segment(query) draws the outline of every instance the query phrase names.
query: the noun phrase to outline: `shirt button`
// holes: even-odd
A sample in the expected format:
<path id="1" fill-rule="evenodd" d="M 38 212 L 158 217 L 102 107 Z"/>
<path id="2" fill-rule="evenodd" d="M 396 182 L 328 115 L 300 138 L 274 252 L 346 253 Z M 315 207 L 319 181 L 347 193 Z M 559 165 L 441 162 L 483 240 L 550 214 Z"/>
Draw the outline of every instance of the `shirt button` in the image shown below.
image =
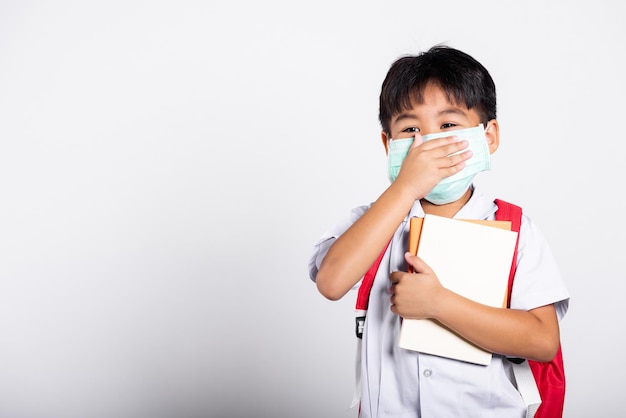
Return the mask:
<path id="1" fill-rule="evenodd" d="M 432 370 L 428 369 L 425 369 L 423 372 L 423 376 L 427 378 L 431 376 L 432 374 Z"/>

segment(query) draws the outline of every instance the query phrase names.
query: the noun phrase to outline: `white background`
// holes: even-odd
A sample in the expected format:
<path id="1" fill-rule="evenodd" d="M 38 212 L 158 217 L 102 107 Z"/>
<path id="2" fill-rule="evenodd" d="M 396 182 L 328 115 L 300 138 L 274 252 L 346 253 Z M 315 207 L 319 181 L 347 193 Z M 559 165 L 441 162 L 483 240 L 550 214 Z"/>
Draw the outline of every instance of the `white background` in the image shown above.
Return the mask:
<path id="1" fill-rule="evenodd" d="M 624 107 L 626 66 L 624 8 L 617 1 L 315 1 L 5 1 L 0 1 L 0 418 L 45 418 L 356 417 L 356 411 L 347 409 L 352 396 L 354 343 L 352 296 L 335 303 L 324 300 L 308 277 L 307 265 L 313 241 L 354 206 L 374 201 L 387 184 L 384 151 L 379 139 L 378 93 L 389 65 L 398 57 L 442 42 L 470 53 L 488 68 L 497 84 L 501 145 L 493 160 L 493 170 L 478 177 L 489 193 L 522 205 L 547 236 L 572 294 L 570 310 L 561 327 L 568 381 L 565 417 L 624 417 L 622 379 L 626 372 L 624 326 L 624 197 Z"/>

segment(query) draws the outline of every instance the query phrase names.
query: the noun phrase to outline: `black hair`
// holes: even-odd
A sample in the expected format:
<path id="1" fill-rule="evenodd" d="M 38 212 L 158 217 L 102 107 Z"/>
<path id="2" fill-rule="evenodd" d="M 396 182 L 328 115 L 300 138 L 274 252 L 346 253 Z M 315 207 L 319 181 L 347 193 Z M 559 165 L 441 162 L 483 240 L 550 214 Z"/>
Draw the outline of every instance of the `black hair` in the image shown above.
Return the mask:
<path id="1" fill-rule="evenodd" d="M 486 126 L 488 121 L 496 118 L 496 93 L 495 84 L 486 68 L 471 56 L 454 48 L 443 45 L 435 45 L 426 52 L 415 55 L 404 56 L 396 60 L 391 66 L 382 85 L 380 96 L 379 119 L 384 132 L 390 133 L 390 123 L 393 116 L 412 107 L 412 101 L 423 103 L 423 92 L 428 83 L 434 83 L 444 91 L 451 102 L 464 105 L 469 109 L 476 109 L 482 121 Z"/>

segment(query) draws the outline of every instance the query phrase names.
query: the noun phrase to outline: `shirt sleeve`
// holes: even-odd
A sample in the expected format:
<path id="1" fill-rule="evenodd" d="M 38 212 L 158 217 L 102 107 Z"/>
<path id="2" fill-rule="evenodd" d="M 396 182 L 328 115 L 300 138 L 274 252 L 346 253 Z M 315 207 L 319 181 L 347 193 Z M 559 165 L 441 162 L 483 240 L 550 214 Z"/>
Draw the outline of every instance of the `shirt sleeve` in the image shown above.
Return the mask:
<path id="1" fill-rule="evenodd" d="M 329 230 L 327 231 L 315 242 L 309 262 L 308 267 L 310 279 L 315 282 L 319 268 L 329 249 L 337 238 L 342 234 L 368 210 L 369 206 L 359 206 L 351 211 L 350 215 L 335 225 Z"/>
<path id="2" fill-rule="evenodd" d="M 557 263 L 547 242 L 540 230 L 528 217 L 524 215 L 520 233 L 516 274 L 514 280 L 511 299 L 511 308 L 516 309 L 529 310 L 554 303 L 559 320 L 565 316 L 569 305 L 569 293 L 562 278 Z"/>

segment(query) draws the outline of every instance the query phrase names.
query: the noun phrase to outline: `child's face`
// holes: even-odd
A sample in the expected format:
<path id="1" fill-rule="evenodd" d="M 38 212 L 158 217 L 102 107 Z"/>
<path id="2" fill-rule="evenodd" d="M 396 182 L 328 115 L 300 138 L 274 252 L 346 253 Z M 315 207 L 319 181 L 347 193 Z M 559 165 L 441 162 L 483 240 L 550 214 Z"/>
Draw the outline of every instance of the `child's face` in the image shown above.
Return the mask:
<path id="1" fill-rule="evenodd" d="M 475 127 L 479 125 L 482 121 L 477 111 L 449 101 L 444 91 L 438 86 L 434 84 L 428 84 L 423 93 L 423 103 L 413 103 L 413 107 L 393 116 L 389 126 L 391 132 L 382 134 L 383 143 L 387 149 L 388 140 L 413 137 L 418 133 L 422 135 Z M 490 152 L 493 153 L 497 147 L 498 140 L 497 136 L 498 132 L 497 120 L 489 121 L 486 134 L 490 147 Z M 490 137 L 490 133 L 495 135 Z"/>

